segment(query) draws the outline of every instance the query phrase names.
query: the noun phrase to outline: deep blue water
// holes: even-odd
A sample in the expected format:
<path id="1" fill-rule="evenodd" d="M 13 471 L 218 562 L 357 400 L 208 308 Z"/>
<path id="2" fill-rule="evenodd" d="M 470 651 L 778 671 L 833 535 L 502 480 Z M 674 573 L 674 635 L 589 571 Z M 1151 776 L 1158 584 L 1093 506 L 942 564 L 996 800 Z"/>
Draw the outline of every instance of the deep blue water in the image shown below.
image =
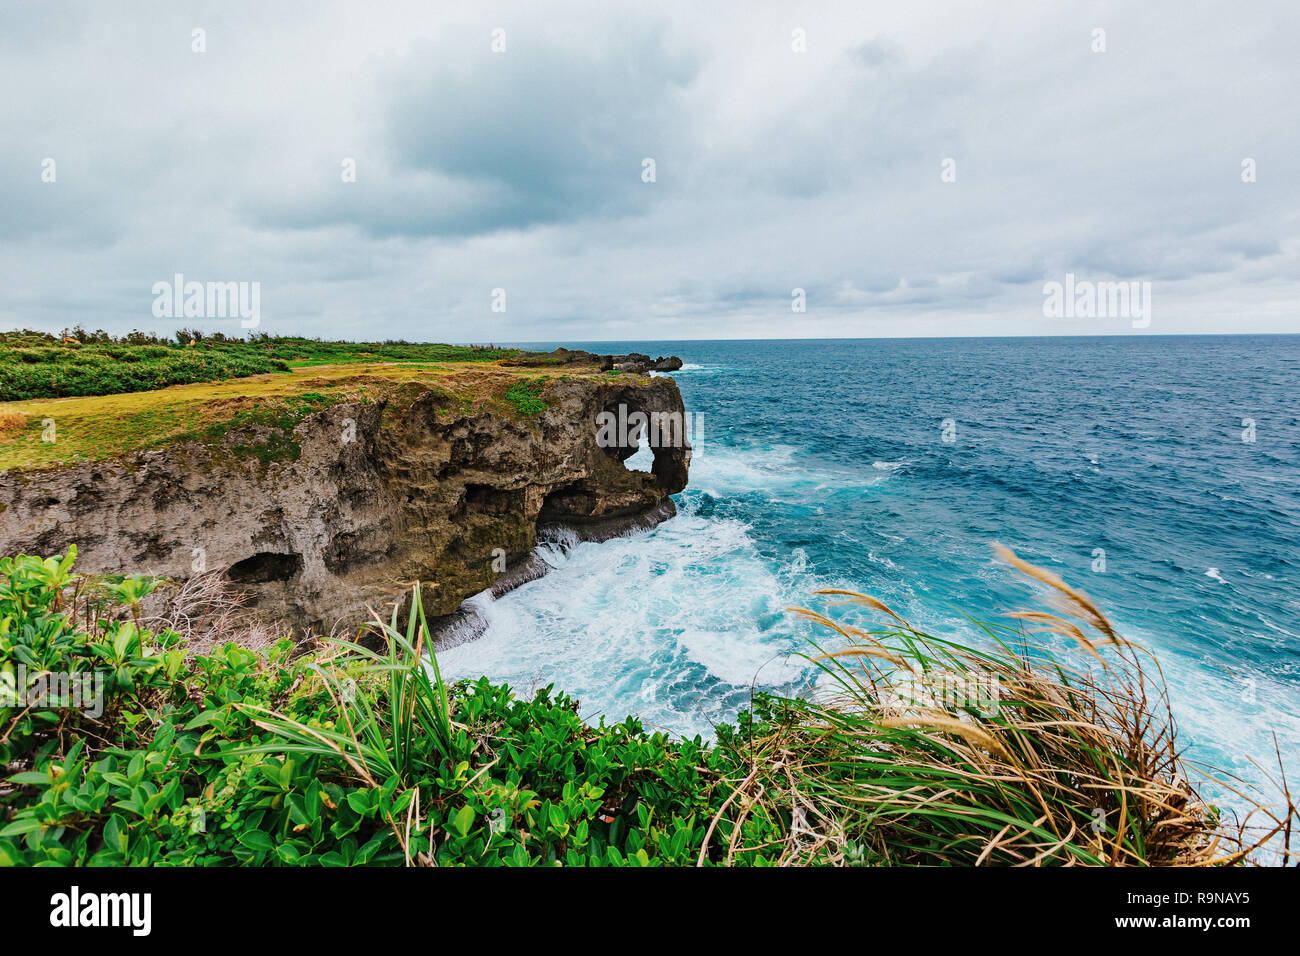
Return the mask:
<path id="1" fill-rule="evenodd" d="M 644 536 L 547 553 L 555 572 L 490 605 L 488 634 L 442 656 L 452 675 L 486 673 L 524 690 L 552 683 L 580 698 L 586 717 L 641 715 L 649 725 L 691 735 L 745 706 L 752 686 L 788 688 L 801 680 L 801 661 L 786 658 L 811 632 L 781 612 L 819 587 L 848 587 L 874 594 L 924 629 L 970 637 L 964 613 L 986 619 L 1034 603 L 1021 578 L 994 560 L 989 542 L 1000 541 L 1087 591 L 1127 636 L 1147 645 L 1161 659 L 1188 754 L 1258 781 L 1251 757 L 1272 769 L 1274 731 L 1294 777 L 1300 754 L 1300 336 L 1166 337 L 1106 338 L 564 343 L 604 351 L 678 354 L 689 364 L 675 375 L 690 411 L 704 413 L 704 427 L 678 517 Z M 1254 420 L 1254 442 L 1243 441 L 1244 419 Z M 1096 549 L 1104 549 L 1105 571 L 1095 571 Z"/>

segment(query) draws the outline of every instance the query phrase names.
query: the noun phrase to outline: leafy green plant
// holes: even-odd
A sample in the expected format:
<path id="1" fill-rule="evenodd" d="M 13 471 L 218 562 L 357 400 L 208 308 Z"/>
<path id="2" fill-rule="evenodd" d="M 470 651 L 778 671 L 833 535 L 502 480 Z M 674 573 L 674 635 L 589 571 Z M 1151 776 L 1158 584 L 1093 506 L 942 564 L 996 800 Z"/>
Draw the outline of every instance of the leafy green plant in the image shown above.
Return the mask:
<path id="1" fill-rule="evenodd" d="M 29 727 L 26 715 L 0 711 L 8 765 L 17 765 L 0 797 L 0 864 L 268 864 L 611 865 L 687 864 L 701 837 L 707 799 L 702 744 L 647 735 L 633 719 L 612 727 L 584 725 L 572 700 L 546 689 L 527 702 L 485 681 L 448 687 L 427 649 L 428 627 L 417 586 L 403 627 L 396 610 L 363 641 L 332 641 L 319 653 L 293 658 L 287 641 L 260 655 L 233 645 L 186 662 L 173 634 L 139 631 L 132 620 L 113 621 L 140 588 L 99 585 L 71 573 L 73 553 L 55 560 L 22 556 L 0 563 L 0 634 L 50 632 L 66 653 L 59 666 L 136 665 L 133 682 L 112 685 L 109 705 L 99 718 L 63 710 Z"/>
<path id="2" fill-rule="evenodd" d="M 547 408 L 545 401 L 540 397 L 546 385 L 546 378 L 524 379 L 510 386 L 505 395 L 506 400 L 512 404 L 520 415 L 527 416 L 536 416 Z"/>
<path id="3" fill-rule="evenodd" d="M 126 594 L 135 600 L 152 587 L 152 579 L 137 576 L 113 582 L 86 582 L 71 573 L 77 550 L 73 546 L 65 556 L 42 559 L 25 555 L 0 560 L 0 765 L 27 756 L 55 734 L 79 726 L 85 717 L 55 699 L 67 696 L 73 688 L 114 696 L 132 696 L 158 674 L 175 675 L 183 658 L 170 639 L 139 628 L 138 621 L 119 621 L 101 617 L 103 610 Z M 103 701 L 82 701 L 86 710 L 102 706 Z"/>

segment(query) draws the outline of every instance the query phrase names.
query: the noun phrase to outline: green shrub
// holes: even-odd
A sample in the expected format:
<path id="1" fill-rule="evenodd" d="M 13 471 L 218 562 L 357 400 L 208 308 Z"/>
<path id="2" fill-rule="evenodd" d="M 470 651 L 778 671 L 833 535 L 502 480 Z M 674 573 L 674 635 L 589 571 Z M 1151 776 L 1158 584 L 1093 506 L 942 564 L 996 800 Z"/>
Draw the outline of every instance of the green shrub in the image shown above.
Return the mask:
<path id="1" fill-rule="evenodd" d="M 546 385 L 546 378 L 522 380 L 510 386 L 505 395 L 506 400 L 512 404 L 520 415 L 527 416 L 535 416 L 546 410 L 546 402 L 540 397 Z"/>
<path id="2" fill-rule="evenodd" d="M 149 346 L 54 345 L 34 348 L 16 348 L 0 344 L 0 401 L 110 394 L 149 390 L 177 384 L 221 380 L 290 369 L 284 361 L 229 345 L 207 344 L 192 348 Z"/>
<path id="3" fill-rule="evenodd" d="M 288 641 L 263 656 L 232 645 L 186 663 L 172 633 L 153 634 L 112 616 L 126 614 L 149 579 L 94 583 L 71 576 L 72 550 L 63 559 L 13 558 L 0 563 L 0 630 L 5 667 L 27 659 L 46 669 L 112 669 L 104 712 L 96 718 L 68 708 L 0 708 L 0 733 L 9 729 L 3 761 L 23 767 L 8 778 L 14 790 L 0 793 L 0 864 L 293 864 L 587 865 L 687 863 L 702 839 L 709 793 L 701 744 L 646 734 L 637 721 L 593 728 L 580 721 L 575 702 L 546 688 L 529 702 L 483 680 L 449 689 L 421 651 L 427 632 L 418 592 L 405 630 L 393 619 L 376 627 L 389 646 L 384 654 L 341 641 L 321 655 L 291 659 Z"/>

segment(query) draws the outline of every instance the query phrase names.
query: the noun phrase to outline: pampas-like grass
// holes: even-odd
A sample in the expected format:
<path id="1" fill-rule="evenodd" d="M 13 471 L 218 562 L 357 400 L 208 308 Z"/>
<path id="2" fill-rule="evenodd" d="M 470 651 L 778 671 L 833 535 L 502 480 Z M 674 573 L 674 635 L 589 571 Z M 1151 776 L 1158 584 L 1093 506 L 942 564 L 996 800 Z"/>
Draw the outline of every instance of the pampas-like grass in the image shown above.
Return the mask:
<path id="1" fill-rule="evenodd" d="M 19 429 L 25 426 L 27 416 L 22 412 L 10 409 L 0 409 L 0 433 L 9 431 Z"/>
<path id="2" fill-rule="evenodd" d="M 971 865 L 1162 865 L 1189 866 L 1298 862 L 1289 840 L 1298 812 L 1282 774 L 1274 806 L 1238 781 L 1198 772 L 1183 758 L 1160 666 L 1146 650 L 1125 640 L 1091 600 L 1055 575 L 998 548 L 999 557 L 1044 587 L 1055 614 L 1032 611 L 1013 614 L 1020 627 L 982 624 L 979 645 L 966 646 L 919 632 L 876 598 L 838 589 L 816 593 L 884 615 L 884 623 L 864 630 L 802 607 L 788 610 L 826 628 L 850 645 L 807 655 L 822 671 L 814 700 L 770 698 L 745 743 L 749 753 L 748 774 L 727 784 L 734 791 L 712 821 L 700 862 L 735 863 L 747 850 L 743 820 L 758 814 L 788 821 L 782 864 Z M 1246 820 L 1231 822 L 1199 795 L 1210 782 L 1226 787 L 1253 806 Z M 1041 631 L 1069 638 L 1082 653 L 1054 653 L 1028 636 Z M 953 695 L 952 687 L 993 689 L 992 694 Z"/>

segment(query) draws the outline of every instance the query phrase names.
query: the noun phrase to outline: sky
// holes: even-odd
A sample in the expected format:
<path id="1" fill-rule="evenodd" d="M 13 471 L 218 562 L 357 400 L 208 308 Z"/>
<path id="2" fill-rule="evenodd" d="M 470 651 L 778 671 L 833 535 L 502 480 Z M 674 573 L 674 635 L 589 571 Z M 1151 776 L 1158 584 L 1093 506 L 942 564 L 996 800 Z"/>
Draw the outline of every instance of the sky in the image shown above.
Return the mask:
<path id="1" fill-rule="evenodd" d="M 527 3 L 45 2 L 0 10 L 0 328 L 244 331 L 239 315 L 158 316 L 158 282 L 258 283 L 258 331 L 332 338 L 488 342 L 827 337 L 1300 332 L 1300 5 L 1293 0 L 1212 2 L 784 2 Z M 1045 315 L 1045 283 L 1068 281 L 1139 283 L 1149 314 Z"/>

